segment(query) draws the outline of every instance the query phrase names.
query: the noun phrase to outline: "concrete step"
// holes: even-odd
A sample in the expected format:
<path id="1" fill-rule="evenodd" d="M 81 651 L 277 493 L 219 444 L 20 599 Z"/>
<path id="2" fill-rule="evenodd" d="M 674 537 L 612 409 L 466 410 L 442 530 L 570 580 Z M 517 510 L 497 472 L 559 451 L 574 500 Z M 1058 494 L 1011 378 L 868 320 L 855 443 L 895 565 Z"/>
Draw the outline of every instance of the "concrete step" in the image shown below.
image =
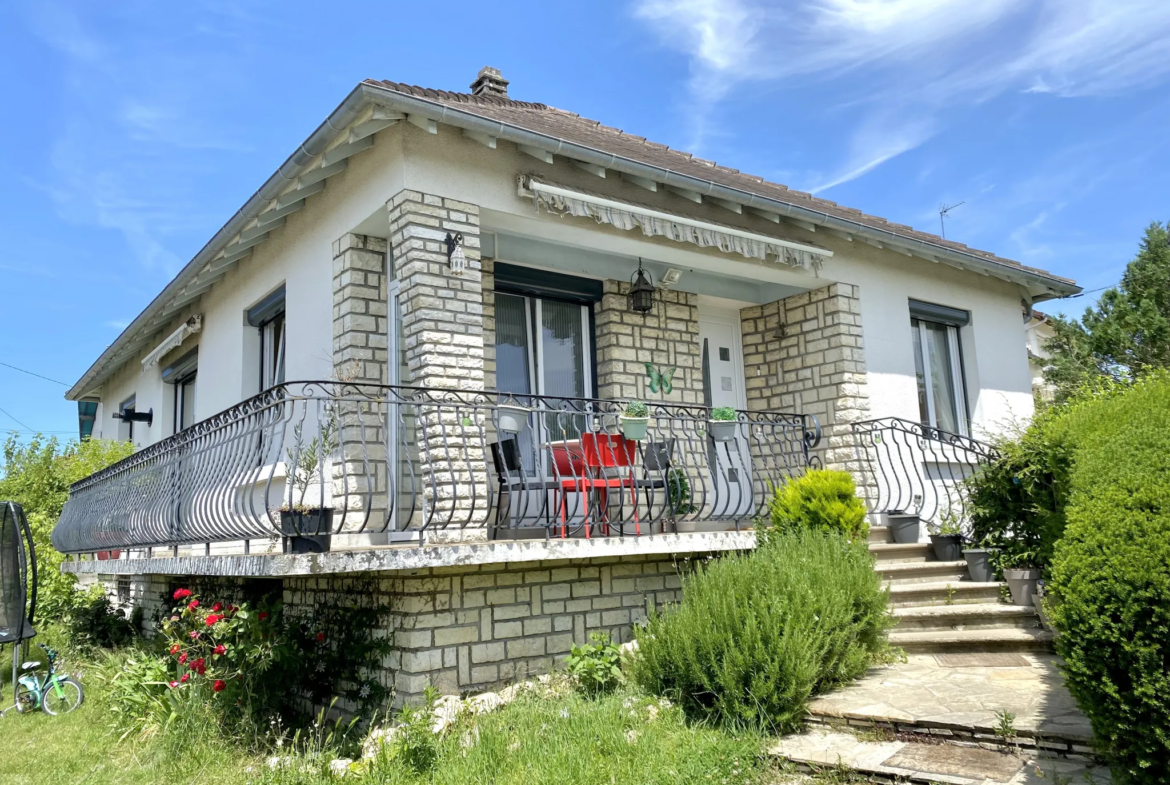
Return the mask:
<path id="1" fill-rule="evenodd" d="M 1002 582 L 975 582 L 966 580 L 923 583 L 899 583 L 890 585 L 890 605 L 895 608 L 940 605 L 953 605 L 975 603 L 994 603 L 1000 599 Z"/>
<path id="2" fill-rule="evenodd" d="M 893 609 L 893 615 L 897 620 L 896 632 L 909 632 L 981 630 L 997 631 L 1018 630 L 1034 630 L 1041 627 L 1041 622 L 1034 608 L 1000 603 L 992 603 L 902 607 Z"/>
<path id="3" fill-rule="evenodd" d="M 868 541 L 871 543 L 893 543 L 892 534 L 888 526 L 870 526 L 868 533 Z"/>
<path id="4" fill-rule="evenodd" d="M 889 644 L 902 648 L 908 654 L 953 652 L 958 653 L 987 652 L 998 652 L 1051 651 L 1053 635 L 1041 629 L 982 629 L 934 631 L 902 631 L 895 629 L 889 635 Z"/>
<path id="5" fill-rule="evenodd" d="M 878 564 L 906 562 L 923 562 L 933 559 L 933 550 L 931 544 L 911 543 L 907 544 L 895 543 L 870 543 L 867 548 Z"/>
<path id="6" fill-rule="evenodd" d="M 904 735 L 870 733 L 861 738 L 843 728 L 811 728 L 803 733 L 782 737 L 769 747 L 769 754 L 796 765 L 802 771 L 829 774 L 834 782 L 859 780 L 883 783 L 926 783 L 944 785 L 985 785 L 992 783 L 1023 785 L 1058 782 L 1112 782 L 1108 770 L 1084 759 L 1059 757 L 1040 749 L 1021 750 L 1007 744 L 989 743 L 990 750 L 976 744 L 940 743 L 937 737 L 926 743 L 910 740 Z M 853 773 L 854 779 L 842 777 L 841 773 Z"/>
<path id="7" fill-rule="evenodd" d="M 883 579 L 893 585 L 911 583 L 959 582 L 969 576 L 968 568 L 965 561 L 949 562 L 934 562 L 876 563 L 875 569 Z"/>

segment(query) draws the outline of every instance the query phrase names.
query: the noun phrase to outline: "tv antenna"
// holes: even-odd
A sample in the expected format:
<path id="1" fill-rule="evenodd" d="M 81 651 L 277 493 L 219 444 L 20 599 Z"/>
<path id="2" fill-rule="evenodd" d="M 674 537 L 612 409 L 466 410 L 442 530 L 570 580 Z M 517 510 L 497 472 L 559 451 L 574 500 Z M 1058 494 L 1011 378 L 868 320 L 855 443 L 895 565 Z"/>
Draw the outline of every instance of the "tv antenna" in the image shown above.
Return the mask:
<path id="1" fill-rule="evenodd" d="M 944 240 L 946 239 L 945 230 L 945 219 L 950 211 L 966 203 L 964 200 L 948 206 L 944 203 L 940 205 L 939 211 L 941 235 Z"/>

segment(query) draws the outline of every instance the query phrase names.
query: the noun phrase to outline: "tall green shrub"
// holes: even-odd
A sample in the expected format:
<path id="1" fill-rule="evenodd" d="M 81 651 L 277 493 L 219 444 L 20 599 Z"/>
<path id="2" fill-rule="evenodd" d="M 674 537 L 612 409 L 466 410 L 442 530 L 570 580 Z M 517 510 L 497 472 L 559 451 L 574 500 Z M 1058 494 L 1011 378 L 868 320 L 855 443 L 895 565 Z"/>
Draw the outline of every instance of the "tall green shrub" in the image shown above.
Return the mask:
<path id="1" fill-rule="evenodd" d="M 1109 755 L 1117 782 L 1164 783 L 1170 780 L 1170 376 L 1159 372 L 1125 392 L 1087 402 L 1070 412 L 1063 426 L 1074 445 L 1066 533 L 1056 547 L 1049 584 L 1053 622 L 1060 631 L 1056 646 L 1064 659 L 1068 685 Z"/>
<path id="2" fill-rule="evenodd" d="M 775 490 L 770 505 L 771 523 L 777 530 L 806 529 L 840 533 L 850 538 L 864 538 L 868 530 L 865 503 L 856 497 L 854 481 L 848 473 L 835 470 L 810 470 L 800 477 L 792 478 Z"/>
<path id="3" fill-rule="evenodd" d="M 654 614 L 637 634 L 639 653 L 633 664 L 633 676 L 644 688 L 677 702 L 692 717 L 773 731 L 791 730 L 803 717 L 810 697 L 856 677 L 887 652 L 885 633 L 890 624 L 885 595 L 865 546 L 833 533 L 814 531 L 763 532 L 760 547 L 753 553 L 719 558 L 684 579 L 682 603 L 661 614 Z"/>

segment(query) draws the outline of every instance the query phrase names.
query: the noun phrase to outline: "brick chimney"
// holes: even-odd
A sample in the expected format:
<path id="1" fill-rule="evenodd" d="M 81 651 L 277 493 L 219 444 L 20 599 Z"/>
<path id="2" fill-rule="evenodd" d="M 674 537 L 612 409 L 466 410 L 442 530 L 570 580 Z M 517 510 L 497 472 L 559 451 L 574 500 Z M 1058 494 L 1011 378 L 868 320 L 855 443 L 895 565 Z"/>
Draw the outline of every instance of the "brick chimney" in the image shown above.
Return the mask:
<path id="1" fill-rule="evenodd" d="M 503 78 L 501 72 L 494 67 L 486 66 L 478 72 L 477 79 L 470 85 L 473 95 L 487 95 L 508 98 L 508 88 L 509 82 Z"/>

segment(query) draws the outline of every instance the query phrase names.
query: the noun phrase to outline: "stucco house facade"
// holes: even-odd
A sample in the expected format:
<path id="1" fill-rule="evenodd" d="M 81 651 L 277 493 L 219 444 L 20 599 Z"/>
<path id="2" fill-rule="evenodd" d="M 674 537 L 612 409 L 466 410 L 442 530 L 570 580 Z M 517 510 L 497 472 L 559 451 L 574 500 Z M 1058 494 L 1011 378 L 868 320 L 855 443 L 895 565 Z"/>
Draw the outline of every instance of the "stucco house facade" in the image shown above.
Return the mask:
<path id="1" fill-rule="evenodd" d="M 543 104 L 514 100 L 500 72 L 485 68 L 466 94 L 371 80 L 361 83 L 77 381 L 66 397 L 90 405 L 93 436 L 134 440 L 135 456 L 75 486 L 53 543 L 74 557 L 65 570 L 129 583 L 133 601 L 151 604 L 174 582 L 195 574 L 225 581 L 279 580 L 288 606 L 305 605 L 345 576 L 372 575 L 401 613 L 388 677 L 405 700 L 430 681 L 454 691 L 483 687 L 547 667 L 594 628 L 624 636 L 648 605 L 677 598 L 677 560 L 747 547 L 771 489 L 812 464 L 852 471 L 875 512 L 892 508 L 857 441 L 889 428 L 960 446 L 1032 415 L 1034 387 L 1024 329 L 1035 304 L 1080 291 L 1072 281 L 726 168 Z M 627 439 L 620 416 L 631 399 L 649 404 L 647 436 Z M 737 412 L 731 432 L 719 437 L 710 412 L 727 406 Z M 899 508 L 923 504 L 921 487 Z"/>

